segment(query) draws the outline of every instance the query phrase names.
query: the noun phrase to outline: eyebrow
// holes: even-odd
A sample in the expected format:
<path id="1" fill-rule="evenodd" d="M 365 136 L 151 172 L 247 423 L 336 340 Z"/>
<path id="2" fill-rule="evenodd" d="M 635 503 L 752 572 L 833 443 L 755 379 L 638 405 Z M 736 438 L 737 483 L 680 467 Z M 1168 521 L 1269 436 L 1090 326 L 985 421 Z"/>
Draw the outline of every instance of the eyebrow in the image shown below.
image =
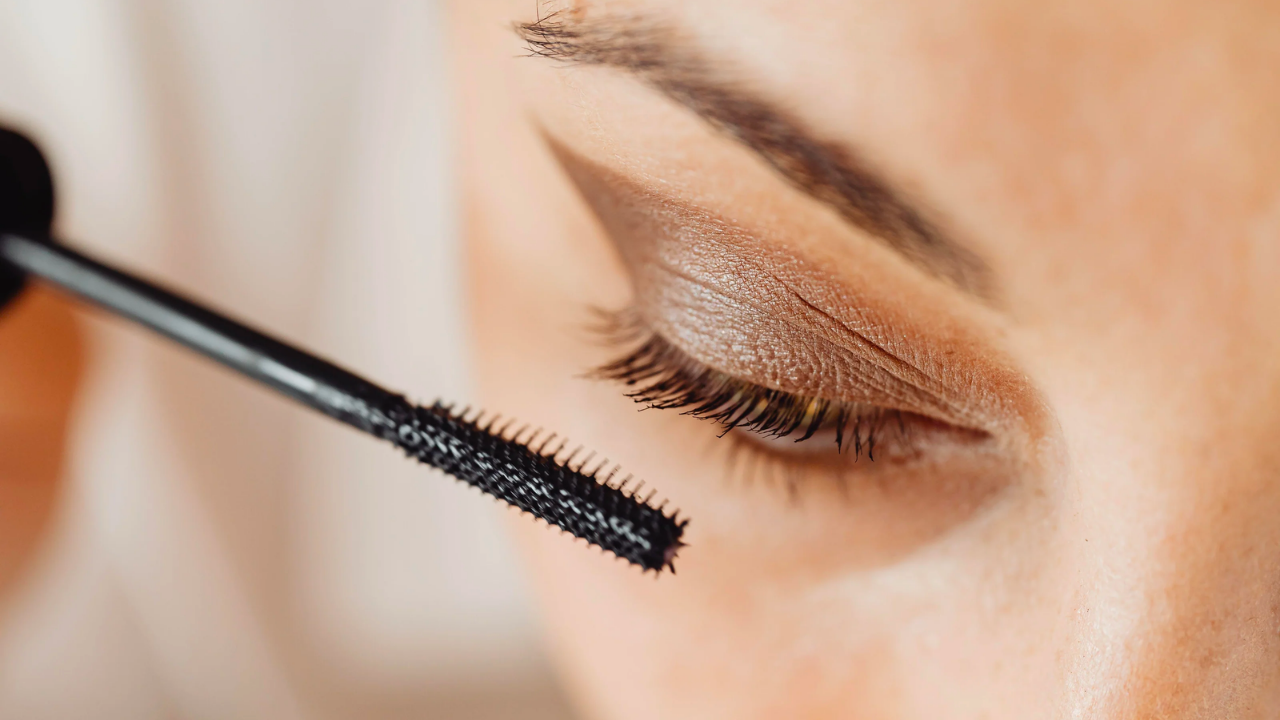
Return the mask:
<path id="1" fill-rule="evenodd" d="M 977 255 L 942 231 L 917 204 L 910 201 L 849 146 L 819 138 L 782 108 L 723 78 L 672 28 L 635 13 L 587 18 L 582 10 L 561 11 L 515 26 L 533 55 L 580 64 L 606 66 L 625 70 L 703 118 L 707 123 L 750 149 L 792 185 L 837 211 L 840 215 L 926 271 L 986 300 L 992 298 L 992 271 Z"/>

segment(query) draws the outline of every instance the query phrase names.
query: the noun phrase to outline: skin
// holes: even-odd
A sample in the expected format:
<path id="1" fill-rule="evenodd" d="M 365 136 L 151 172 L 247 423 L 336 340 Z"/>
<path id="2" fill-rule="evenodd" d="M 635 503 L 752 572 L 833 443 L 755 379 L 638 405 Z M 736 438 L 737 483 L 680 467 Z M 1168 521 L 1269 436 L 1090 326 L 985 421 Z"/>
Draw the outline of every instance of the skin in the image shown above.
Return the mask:
<path id="1" fill-rule="evenodd" d="M 457 0 L 453 13 L 476 375 L 486 406 L 558 431 L 620 462 L 692 518 L 676 575 L 655 579 L 524 520 L 514 521 L 544 608 L 551 645 L 584 715 L 601 718 L 779 718 L 1275 717 L 1280 706 L 1280 290 L 1280 13 L 1269 3 L 1051 2 L 1047 3 L 701 0 L 583 3 L 582 13 L 656 17 L 723 74 L 785 108 L 822 139 L 855 150 L 990 271 L 982 291 L 908 256 L 808 194 L 644 77 L 623 69 L 530 58 L 510 24 L 535 20 L 526 0 Z M 637 308 L 646 326 L 701 363 L 758 384 L 895 408 L 980 433 L 981 441 L 929 441 L 914 461 L 844 464 L 816 450 L 753 449 L 766 469 L 750 479 L 728 465 L 725 448 L 756 440 L 674 412 L 639 412 L 618 386 L 582 376 L 621 353 L 583 329 L 592 308 Z M 811 313 L 770 294 L 768 278 L 819 299 Z"/>

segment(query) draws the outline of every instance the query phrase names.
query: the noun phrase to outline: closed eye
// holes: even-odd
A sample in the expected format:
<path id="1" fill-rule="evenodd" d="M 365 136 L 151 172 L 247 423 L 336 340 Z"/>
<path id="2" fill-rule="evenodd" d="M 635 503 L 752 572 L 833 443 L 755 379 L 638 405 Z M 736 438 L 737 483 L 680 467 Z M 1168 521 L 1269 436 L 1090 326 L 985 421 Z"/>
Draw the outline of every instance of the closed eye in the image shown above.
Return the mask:
<path id="1" fill-rule="evenodd" d="M 921 457 L 921 442 L 936 443 L 940 436 L 971 443 L 988 439 L 987 433 L 954 426 L 902 410 L 796 394 L 748 382 L 703 364 L 645 326 L 638 312 L 630 309 L 614 313 L 602 313 L 603 322 L 597 328 L 611 344 L 624 348 L 625 354 L 593 371 L 592 377 L 624 383 L 627 396 L 649 408 L 682 410 L 682 414 L 708 420 L 721 426 L 720 438 L 735 432 L 748 446 L 786 458 L 814 461 L 825 455 L 826 461 L 857 462 L 862 456 L 873 463 L 879 455 L 896 463 Z M 803 441 L 811 444 L 802 449 L 795 446 Z"/>

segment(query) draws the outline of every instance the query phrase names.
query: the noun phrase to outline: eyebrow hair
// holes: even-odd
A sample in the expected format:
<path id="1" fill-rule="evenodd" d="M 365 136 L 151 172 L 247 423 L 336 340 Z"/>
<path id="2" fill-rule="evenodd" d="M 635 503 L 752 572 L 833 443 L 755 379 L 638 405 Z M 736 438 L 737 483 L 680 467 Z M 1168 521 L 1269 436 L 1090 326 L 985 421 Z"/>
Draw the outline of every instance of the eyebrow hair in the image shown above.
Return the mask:
<path id="1" fill-rule="evenodd" d="M 720 77 L 674 29 L 637 14 L 613 14 L 589 19 L 581 9 L 555 12 L 515 27 L 533 55 L 580 64 L 606 66 L 625 70 L 703 118 L 708 124 L 748 147 L 792 185 L 834 209 L 849 222 L 862 229 L 931 274 L 986 300 L 993 296 L 990 267 L 966 247 L 952 239 L 849 146 L 819 138 L 784 109 Z"/>

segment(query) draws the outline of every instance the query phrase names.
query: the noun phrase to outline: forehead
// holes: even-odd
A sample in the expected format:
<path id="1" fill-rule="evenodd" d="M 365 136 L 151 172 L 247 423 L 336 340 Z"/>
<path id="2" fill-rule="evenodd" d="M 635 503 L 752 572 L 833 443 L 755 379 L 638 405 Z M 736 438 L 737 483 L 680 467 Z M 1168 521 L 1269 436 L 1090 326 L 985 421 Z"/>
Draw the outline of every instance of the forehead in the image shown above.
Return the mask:
<path id="1" fill-rule="evenodd" d="M 1087 123 L 1093 115 L 1139 123 L 1173 110 L 1240 110 L 1239 105 L 1268 101 L 1274 111 L 1280 52 L 1280 7 L 1273 3 L 1108 1 L 1100 0 L 1025 2 L 982 0 L 618 0 L 580 4 L 587 9 L 670 20 L 713 54 L 818 113 L 856 123 L 877 113 L 870 107 L 887 98 L 919 103 L 901 107 L 901 112 L 942 116 L 941 108 L 983 107 L 985 115 L 999 117 L 995 110 L 1015 113 L 1044 131 L 1064 123 Z"/>
<path id="2" fill-rule="evenodd" d="M 1280 5 L 1215 2 L 1003 2 L 996 0 L 632 0 L 584 4 L 587 10 L 647 15 L 674 24 L 727 74 L 762 90 L 826 137 L 854 144 L 984 242 L 1003 244 L 1060 234 L 1076 247 L 1124 236 L 1127 247 L 1144 237 L 1202 245 L 1206 238 L 1237 239 L 1275 204 L 1280 164 Z"/>
<path id="3" fill-rule="evenodd" d="M 1195 145 L 1227 144 L 1250 124 L 1271 125 L 1280 91 L 1280 7 L 1273 3 L 1084 1 L 1008 2 L 997 0 L 635 0 L 614 5 L 674 18 L 703 45 L 794 102 L 833 130 L 874 126 L 885 115 L 895 122 L 930 123 L 920 130 L 959 131 L 963 138 L 985 135 L 1027 143 L 1026 132 L 1053 143 L 1123 137 L 1128 142 L 1169 140 L 1180 126 L 1196 134 Z M 1256 112 L 1264 106 L 1271 114 L 1265 119 Z"/>

